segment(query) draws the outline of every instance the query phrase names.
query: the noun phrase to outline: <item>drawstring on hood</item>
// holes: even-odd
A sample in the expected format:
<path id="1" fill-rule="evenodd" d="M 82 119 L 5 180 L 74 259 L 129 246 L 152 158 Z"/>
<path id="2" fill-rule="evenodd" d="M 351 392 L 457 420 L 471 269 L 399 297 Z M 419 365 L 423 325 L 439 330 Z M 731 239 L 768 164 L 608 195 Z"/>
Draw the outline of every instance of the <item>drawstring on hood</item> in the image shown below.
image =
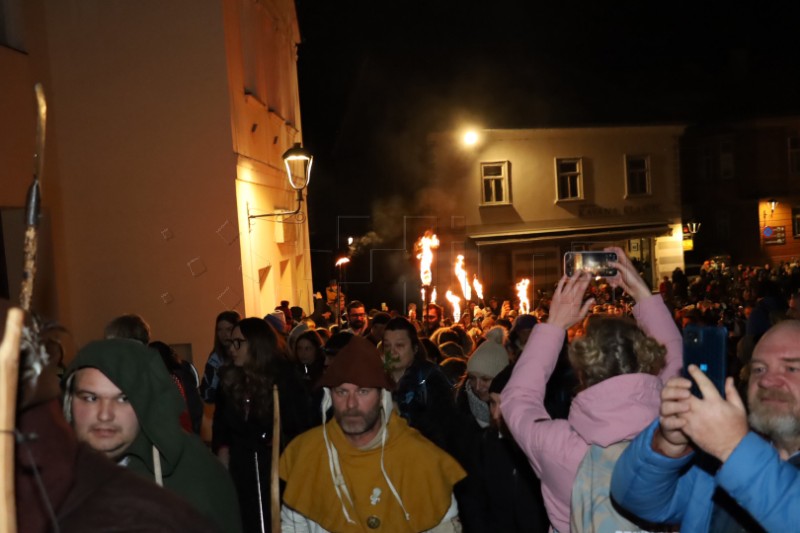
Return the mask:
<path id="1" fill-rule="evenodd" d="M 331 442 L 327 432 L 327 424 L 323 423 L 322 428 L 331 476 L 337 496 L 341 504 L 343 513 L 348 523 L 356 523 L 350 516 L 345 501 L 345 497 L 350 507 L 355 507 L 342 472 L 337 449 Z M 388 437 L 388 423 L 393 407 L 391 392 L 385 389 L 381 389 L 381 417 L 380 440 L 381 451 L 380 460 L 381 472 L 391 492 L 403 511 L 406 520 L 410 521 L 411 517 L 405 507 L 399 494 L 386 471 L 384 463 L 384 456 L 386 441 Z M 321 405 L 321 412 L 324 421 L 327 412 L 332 405 L 331 392 L 330 387 L 323 387 L 323 399 Z"/>

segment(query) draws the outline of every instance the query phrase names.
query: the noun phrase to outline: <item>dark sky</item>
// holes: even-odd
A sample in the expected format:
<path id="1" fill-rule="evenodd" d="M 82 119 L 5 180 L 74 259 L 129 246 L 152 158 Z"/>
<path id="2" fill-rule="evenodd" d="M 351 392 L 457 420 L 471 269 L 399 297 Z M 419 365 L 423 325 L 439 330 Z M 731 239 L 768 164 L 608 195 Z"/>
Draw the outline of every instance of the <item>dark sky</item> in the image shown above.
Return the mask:
<path id="1" fill-rule="evenodd" d="M 313 249 L 315 291 L 333 274 L 331 257 L 337 253 L 337 230 L 362 235 L 373 229 L 386 245 L 397 246 L 397 215 L 433 215 L 436 207 L 415 196 L 426 181 L 425 137 L 429 132 L 447 129 L 468 119 L 490 128 L 573 126 L 630 123 L 690 122 L 799 112 L 800 92 L 800 34 L 796 27 L 798 9 L 765 3 L 737 9 L 730 3 L 695 2 L 684 7 L 674 2 L 456 2 L 375 0 L 368 2 L 317 0 L 297 0 L 302 41 L 298 53 L 304 144 L 315 154 L 314 173 L 309 191 L 311 243 Z"/>

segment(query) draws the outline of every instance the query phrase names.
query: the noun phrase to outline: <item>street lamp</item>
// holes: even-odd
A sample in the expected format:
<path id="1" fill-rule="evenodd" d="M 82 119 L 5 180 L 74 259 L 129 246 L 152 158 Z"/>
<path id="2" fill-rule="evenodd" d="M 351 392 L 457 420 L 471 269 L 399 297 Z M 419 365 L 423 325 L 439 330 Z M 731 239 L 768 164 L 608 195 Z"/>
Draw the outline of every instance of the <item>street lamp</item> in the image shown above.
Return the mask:
<path id="1" fill-rule="evenodd" d="M 309 186 L 313 157 L 307 150 L 302 147 L 300 143 L 295 143 L 292 148 L 288 149 L 282 156 L 284 162 L 288 180 L 291 186 L 296 192 L 297 207 L 291 211 L 285 210 L 255 215 L 248 214 L 248 219 L 252 219 L 277 216 L 288 216 L 300 213 L 303 196 L 303 190 Z"/>

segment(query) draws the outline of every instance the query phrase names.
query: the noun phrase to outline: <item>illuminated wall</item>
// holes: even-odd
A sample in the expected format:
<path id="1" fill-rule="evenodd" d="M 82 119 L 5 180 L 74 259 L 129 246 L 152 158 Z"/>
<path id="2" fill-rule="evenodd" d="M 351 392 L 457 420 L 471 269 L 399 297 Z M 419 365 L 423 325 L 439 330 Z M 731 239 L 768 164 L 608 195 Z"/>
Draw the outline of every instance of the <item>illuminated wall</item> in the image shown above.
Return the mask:
<path id="1" fill-rule="evenodd" d="M 248 222 L 246 210 L 285 207 L 294 196 L 283 174 L 281 154 L 295 142 L 301 142 L 295 45 L 299 40 L 294 4 L 290 0 L 201 2 L 185 1 L 140 3 L 121 0 L 34 0 L 25 4 L 31 45 L 27 78 L 12 87 L 20 110 L 14 119 L 25 124 L 25 113 L 33 117 L 31 77 L 43 76 L 50 106 L 45 205 L 53 230 L 51 296 L 56 303 L 51 315 L 71 330 L 75 346 L 100 336 L 105 322 L 121 313 L 141 313 L 152 327 L 154 339 L 182 345 L 201 369 L 212 345 L 215 315 L 230 308 L 248 316 L 262 316 L 284 300 L 311 309 L 307 223 L 293 225 L 281 234 L 273 221 Z M 30 168 L 33 122 L 18 142 L 26 156 L 15 159 L 14 171 Z M 18 207 L 30 173 L 9 195 Z M 255 18 L 261 21 L 243 31 L 242 24 Z M 259 271 L 267 269 L 265 283 L 259 283 Z"/>

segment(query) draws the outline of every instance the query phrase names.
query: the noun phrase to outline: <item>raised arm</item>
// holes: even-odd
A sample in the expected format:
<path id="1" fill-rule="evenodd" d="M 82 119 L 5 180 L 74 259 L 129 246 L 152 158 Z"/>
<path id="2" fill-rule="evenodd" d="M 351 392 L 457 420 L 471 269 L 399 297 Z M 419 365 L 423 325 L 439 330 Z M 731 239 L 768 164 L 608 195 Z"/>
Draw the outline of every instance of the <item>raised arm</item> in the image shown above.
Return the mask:
<path id="1" fill-rule="evenodd" d="M 583 303 L 583 296 L 591 279 L 589 275 L 581 272 L 570 278 L 563 277 L 559 283 L 552 300 L 548 322 L 535 325 L 527 343 L 501 396 L 501 408 L 504 419 L 517 442 L 537 469 L 538 460 L 534 455 L 536 436 L 540 429 L 537 423 L 551 420 L 544 406 L 546 385 L 554 369 L 565 338 L 565 330 L 583 318 L 594 303 L 592 298 Z"/>
<path id="2" fill-rule="evenodd" d="M 667 350 L 666 363 L 659 376 L 664 384 L 670 378 L 678 375 L 682 366 L 682 338 L 669 310 L 659 294 L 653 294 L 622 249 L 615 247 L 610 247 L 605 250 L 617 253 L 617 261 L 609 263 L 618 269 L 618 275 L 607 279 L 613 287 L 621 287 L 627 293 L 632 296 L 636 303 L 633 309 L 633 313 L 638 325 L 646 334 L 665 346 Z"/>

